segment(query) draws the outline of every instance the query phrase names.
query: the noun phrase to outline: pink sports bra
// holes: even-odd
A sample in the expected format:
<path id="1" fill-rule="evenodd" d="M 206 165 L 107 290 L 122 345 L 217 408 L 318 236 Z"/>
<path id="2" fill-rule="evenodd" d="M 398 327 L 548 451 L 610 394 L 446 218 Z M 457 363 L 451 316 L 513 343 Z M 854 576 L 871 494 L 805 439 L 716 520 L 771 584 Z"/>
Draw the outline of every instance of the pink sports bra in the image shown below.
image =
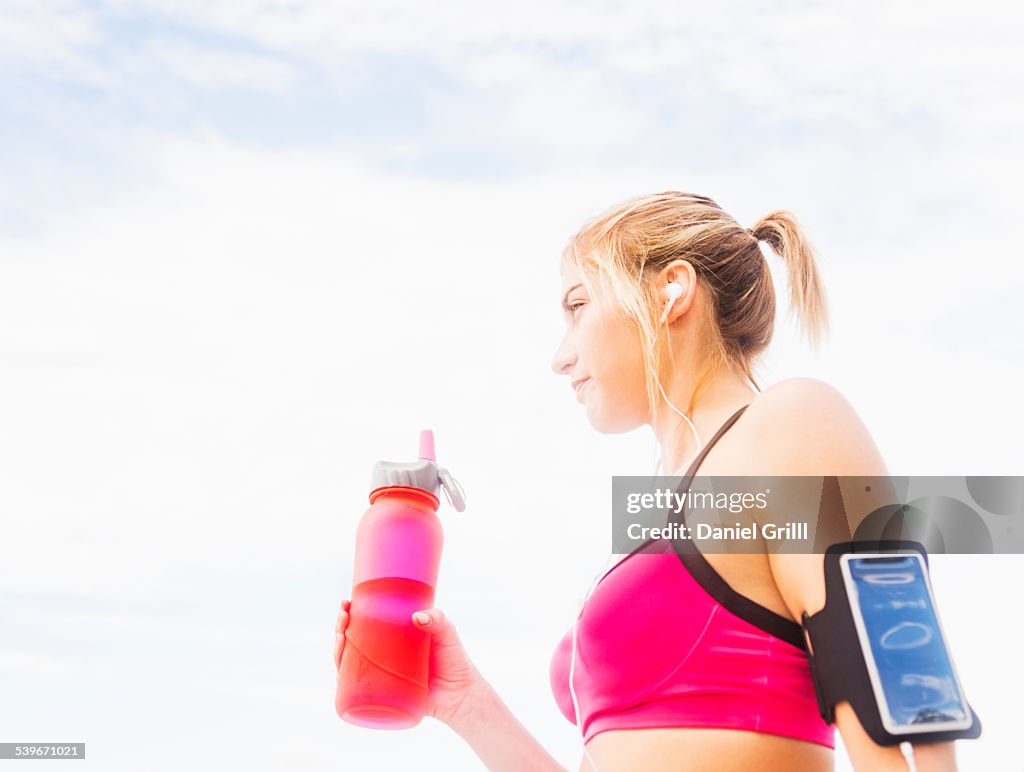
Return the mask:
<path id="1" fill-rule="evenodd" d="M 679 553 L 671 540 L 652 538 L 614 565 L 595 587 L 578 622 L 574 681 L 585 742 L 604 730 L 667 727 L 729 728 L 769 733 L 835 747 L 834 728 L 820 717 L 800 625 L 734 591 L 690 541 L 679 540 Z M 560 710 L 572 723 L 576 723 L 568 682 L 572 641 L 572 629 L 558 643 L 550 668 L 551 686 Z M 688 490 L 697 469 L 712 446 L 745 411 L 746 405 L 729 418 L 690 466 L 683 491 Z"/>

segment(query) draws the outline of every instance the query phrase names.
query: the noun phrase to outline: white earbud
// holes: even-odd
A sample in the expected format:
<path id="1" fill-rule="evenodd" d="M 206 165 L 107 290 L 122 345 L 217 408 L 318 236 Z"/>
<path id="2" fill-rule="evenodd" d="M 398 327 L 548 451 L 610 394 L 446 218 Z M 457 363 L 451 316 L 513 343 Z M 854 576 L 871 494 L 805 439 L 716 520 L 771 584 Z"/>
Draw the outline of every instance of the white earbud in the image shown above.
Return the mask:
<path id="1" fill-rule="evenodd" d="M 659 323 L 662 324 L 666 321 L 669 311 L 674 303 L 685 291 L 682 285 L 672 282 L 666 285 L 666 294 L 668 299 Z"/>

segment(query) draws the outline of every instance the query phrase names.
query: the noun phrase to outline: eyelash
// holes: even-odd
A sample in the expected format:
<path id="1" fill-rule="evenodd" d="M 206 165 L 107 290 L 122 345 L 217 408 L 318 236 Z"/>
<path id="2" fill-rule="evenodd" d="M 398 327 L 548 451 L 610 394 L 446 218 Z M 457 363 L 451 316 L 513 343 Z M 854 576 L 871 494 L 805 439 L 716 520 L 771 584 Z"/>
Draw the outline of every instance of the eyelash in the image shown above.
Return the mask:
<path id="1" fill-rule="evenodd" d="M 581 302 L 577 302 L 568 304 L 567 308 L 571 316 L 575 316 L 575 310 L 581 306 L 585 304 Z"/>

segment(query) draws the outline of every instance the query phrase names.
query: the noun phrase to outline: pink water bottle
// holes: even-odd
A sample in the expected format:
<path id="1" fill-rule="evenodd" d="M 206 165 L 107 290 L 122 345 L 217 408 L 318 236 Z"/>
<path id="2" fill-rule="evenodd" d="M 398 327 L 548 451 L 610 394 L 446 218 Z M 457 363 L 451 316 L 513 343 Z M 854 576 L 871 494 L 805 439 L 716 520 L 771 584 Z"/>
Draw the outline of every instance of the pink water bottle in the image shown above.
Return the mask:
<path id="1" fill-rule="evenodd" d="M 356 535 L 353 583 L 348 625 L 336 692 L 336 711 L 343 720 L 359 726 L 380 729 L 403 729 L 417 725 L 425 715 L 428 695 L 429 635 L 412 624 L 411 613 L 433 606 L 444 535 L 436 513 L 439 505 L 438 488 L 443 488 L 450 504 L 459 512 L 465 510 L 464 495 L 459 484 L 444 467 L 436 465 L 432 430 L 420 432 L 419 461 L 408 463 L 378 461 L 372 472 L 370 506 L 359 522 Z"/>

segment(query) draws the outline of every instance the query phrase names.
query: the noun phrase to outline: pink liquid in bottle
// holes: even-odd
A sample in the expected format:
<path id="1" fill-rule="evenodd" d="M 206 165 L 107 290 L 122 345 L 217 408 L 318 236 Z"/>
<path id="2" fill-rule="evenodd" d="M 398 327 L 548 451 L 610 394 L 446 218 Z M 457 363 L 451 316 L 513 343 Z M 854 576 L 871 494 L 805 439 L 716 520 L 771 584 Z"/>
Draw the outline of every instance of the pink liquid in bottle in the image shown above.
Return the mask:
<path id="1" fill-rule="evenodd" d="M 344 721 L 360 726 L 379 729 L 404 729 L 418 724 L 427 711 L 430 636 L 412 624 L 411 613 L 433 606 L 444 535 L 436 511 L 440 502 L 434 492 L 440 484 L 447 489 L 451 476 L 433 461 L 433 438 L 428 430 L 421 433 L 421 461 L 411 464 L 380 463 L 375 467 L 369 508 L 360 521 L 357 531 L 350 617 L 336 691 L 336 711 Z M 461 512 L 462 498 L 457 491 L 454 504 Z"/>

